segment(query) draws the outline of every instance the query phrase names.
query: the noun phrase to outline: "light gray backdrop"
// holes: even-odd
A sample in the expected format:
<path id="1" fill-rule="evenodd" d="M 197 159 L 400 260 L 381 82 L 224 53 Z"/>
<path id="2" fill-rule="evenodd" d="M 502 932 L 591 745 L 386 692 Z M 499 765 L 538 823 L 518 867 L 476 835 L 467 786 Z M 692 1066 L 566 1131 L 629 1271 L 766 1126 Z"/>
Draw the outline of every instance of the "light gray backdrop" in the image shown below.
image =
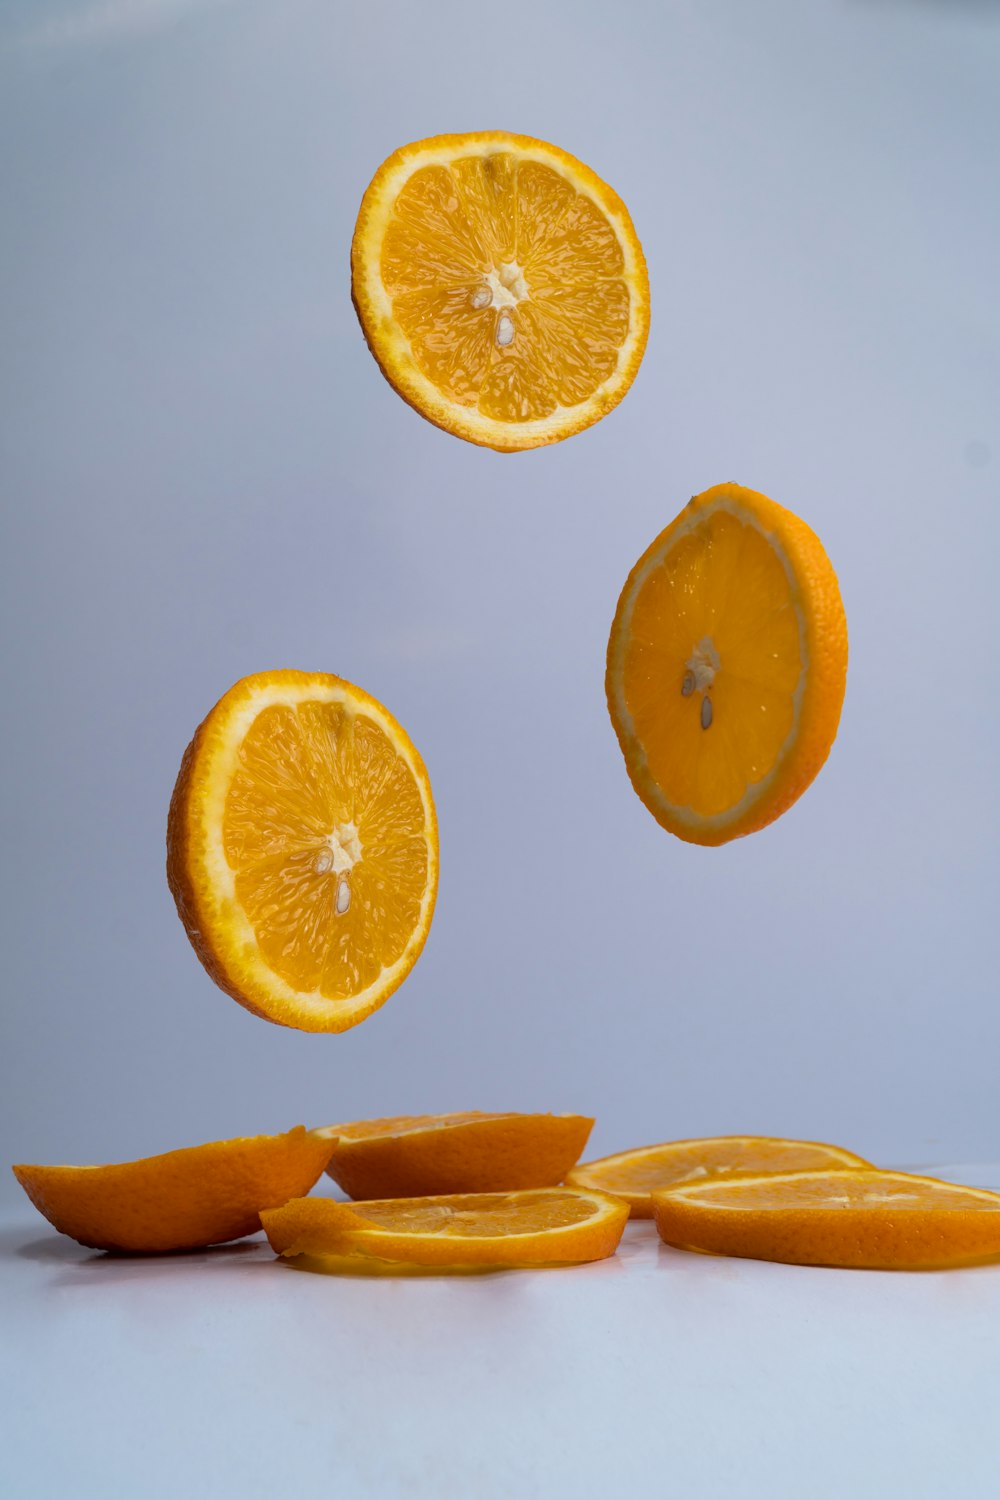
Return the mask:
<path id="1" fill-rule="evenodd" d="M 1000 17 L 996 6 L 857 0 L 662 0 L 658 3 L 335 4 L 325 0 L 7 0 L 0 67 L 4 639 L 2 1137 L 6 1160 L 101 1161 L 232 1134 L 373 1114 L 474 1107 L 592 1111 L 595 1153 L 681 1134 L 764 1131 L 830 1138 L 889 1162 L 998 1157 L 996 570 L 998 533 Z M 363 684 L 403 721 L 426 757 L 441 814 L 442 878 L 434 930 L 412 978 L 379 1014 L 340 1038 L 304 1035 L 257 1021 L 214 988 L 187 947 L 163 875 L 166 806 L 184 745 L 202 714 L 239 675 L 275 665 L 330 670 Z M 624 405 L 590 432 L 538 453 L 500 457 L 436 432 L 392 394 L 366 350 L 349 298 L 348 248 L 360 195 L 384 156 L 417 136 L 502 127 L 554 140 L 590 163 L 628 202 L 649 260 L 654 315 L 646 360 Z M 728 478 L 761 489 L 805 516 L 839 569 L 852 640 L 842 732 L 820 781 L 777 826 L 715 852 L 685 846 L 660 830 L 631 791 L 603 703 L 603 650 L 618 591 L 634 558 L 692 493 Z"/>

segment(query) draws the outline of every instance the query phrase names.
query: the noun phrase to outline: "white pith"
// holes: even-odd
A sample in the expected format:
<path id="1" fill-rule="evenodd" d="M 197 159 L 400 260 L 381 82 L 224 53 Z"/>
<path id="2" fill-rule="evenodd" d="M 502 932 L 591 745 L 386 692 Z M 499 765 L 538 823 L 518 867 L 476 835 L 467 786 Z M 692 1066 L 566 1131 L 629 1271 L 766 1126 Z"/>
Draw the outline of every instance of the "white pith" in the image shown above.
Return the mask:
<path id="1" fill-rule="evenodd" d="M 356 825 L 352 820 L 335 826 L 328 836 L 326 844 L 317 854 L 314 863 L 315 871 L 321 874 L 331 872 L 339 876 L 349 872 L 361 857 L 361 846 Z"/>
<path id="2" fill-rule="evenodd" d="M 490 301 L 476 302 L 477 307 L 492 305 L 498 308 L 512 307 L 528 297 L 529 291 L 522 268 L 515 262 L 503 262 L 499 269 L 491 269 L 486 273 L 485 280 L 490 290 Z"/>
<path id="3" fill-rule="evenodd" d="M 721 665 L 720 657 L 710 637 L 705 636 L 694 648 L 691 655 L 685 663 L 686 669 L 691 673 L 693 690 L 703 692 L 710 688 Z"/>

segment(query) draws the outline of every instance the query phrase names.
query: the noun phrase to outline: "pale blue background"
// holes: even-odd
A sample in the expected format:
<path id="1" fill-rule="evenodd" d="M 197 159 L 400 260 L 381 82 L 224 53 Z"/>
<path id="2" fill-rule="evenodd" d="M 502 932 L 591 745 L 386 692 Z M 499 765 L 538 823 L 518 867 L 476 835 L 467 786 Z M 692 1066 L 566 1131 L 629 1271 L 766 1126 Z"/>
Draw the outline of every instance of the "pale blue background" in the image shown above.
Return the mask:
<path id="1" fill-rule="evenodd" d="M 998 521 L 1000 16 L 995 5 L 786 0 L 476 5 L 180 0 L 5 3 L 0 24 L 4 701 L 2 1142 L 6 1159 L 90 1161 L 134 1156 L 213 1137 L 404 1110 L 567 1108 L 597 1114 L 594 1153 L 682 1134 L 763 1131 L 833 1138 L 883 1161 L 997 1160 Z M 426 757 L 440 812 L 443 875 L 433 934 L 411 979 L 377 1016 L 340 1038 L 299 1034 L 259 1022 L 214 989 L 189 950 L 162 874 L 165 812 L 182 750 L 199 718 L 238 676 L 271 665 L 331 670 L 364 685 L 403 721 Z M 379 162 L 400 143 L 440 131 L 501 127 L 554 140 L 590 163 L 628 202 L 649 261 L 654 311 L 648 353 L 630 396 L 607 421 L 553 449 L 502 458 L 436 432 L 392 394 L 365 348 L 349 298 L 348 250 L 359 198 Z M 732 478 L 771 494 L 815 526 L 839 571 L 851 629 L 851 669 L 840 737 L 823 776 L 790 814 L 764 833 L 713 852 L 688 847 L 660 831 L 631 791 L 603 703 L 603 657 L 613 606 L 632 561 L 691 493 Z"/>

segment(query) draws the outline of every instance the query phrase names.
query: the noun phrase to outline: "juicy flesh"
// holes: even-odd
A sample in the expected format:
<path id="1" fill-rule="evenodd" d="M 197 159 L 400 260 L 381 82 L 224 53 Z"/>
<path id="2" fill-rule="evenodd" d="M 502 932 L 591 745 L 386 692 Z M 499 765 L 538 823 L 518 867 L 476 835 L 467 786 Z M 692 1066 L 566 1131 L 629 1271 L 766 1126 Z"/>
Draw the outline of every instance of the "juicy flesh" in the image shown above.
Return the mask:
<path id="1" fill-rule="evenodd" d="M 644 1192 L 724 1174 L 811 1170 L 844 1163 L 847 1155 L 817 1144 L 790 1142 L 786 1144 L 740 1139 L 685 1146 L 637 1154 L 620 1162 L 594 1165 L 594 1177 L 600 1176 L 600 1187 L 609 1192 Z"/>
<path id="2" fill-rule="evenodd" d="M 490 1119 L 503 1119 L 509 1117 L 504 1114 L 491 1114 L 475 1111 L 440 1115 L 385 1117 L 368 1121 L 353 1122 L 329 1128 L 331 1134 L 336 1134 L 340 1140 L 358 1140 L 391 1136 L 424 1130 L 435 1130 Z"/>
<path id="3" fill-rule="evenodd" d="M 495 1194 L 466 1194 L 428 1199 L 369 1201 L 357 1206 L 357 1211 L 369 1223 L 379 1228 L 408 1233 L 454 1237 L 476 1237 L 539 1233 L 582 1223 L 594 1216 L 595 1204 L 571 1194 L 521 1191 L 515 1195 Z"/>
<path id="4" fill-rule="evenodd" d="M 749 789 L 772 771 L 794 724 L 795 695 L 803 670 L 799 617 L 783 561 L 759 529 L 722 510 L 715 510 L 681 535 L 647 576 L 635 600 L 623 666 L 623 698 L 651 774 L 669 803 L 704 817 L 716 816 L 737 805 Z"/>
<path id="5" fill-rule="evenodd" d="M 942 1209 L 1000 1211 L 1000 1195 L 948 1184 L 939 1184 L 900 1174 L 872 1171 L 855 1173 L 819 1172 L 793 1177 L 776 1176 L 743 1183 L 736 1180 L 689 1189 L 693 1200 L 708 1207 L 752 1209 L 831 1208 Z"/>
<path id="6" fill-rule="evenodd" d="M 266 707 L 256 718 L 241 745 L 239 767 L 228 791 L 223 827 L 225 857 L 235 874 L 236 894 L 255 933 L 259 951 L 271 969 L 295 989 L 334 999 L 357 995 L 400 957 L 418 923 L 428 872 L 424 805 L 412 771 L 376 722 L 342 705 L 318 702 Z"/>
<path id="7" fill-rule="evenodd" d="M 499 421 L 516 422 L 546 418 L 558 407 L 585 402 L 614 371 L 630 325 L 630 299 L 621 247 L 612 226 L 597 204 L 551 167 L 499 152 L 421 168 L 410 176 L 397 197 L 381 250 L 381 275 L 397 321 L 408 338 L 417 366 L 448 399 Z"/>

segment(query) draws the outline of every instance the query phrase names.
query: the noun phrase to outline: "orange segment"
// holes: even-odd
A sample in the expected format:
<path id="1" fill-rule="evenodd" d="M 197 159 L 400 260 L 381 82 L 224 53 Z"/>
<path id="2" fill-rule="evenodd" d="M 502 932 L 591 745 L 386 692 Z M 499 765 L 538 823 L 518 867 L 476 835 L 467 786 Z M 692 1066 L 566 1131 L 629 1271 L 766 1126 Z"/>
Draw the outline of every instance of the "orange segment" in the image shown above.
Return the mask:
<path id="1" fill-rule="evenodd" d="M 256 674 L 237 683 L 208 715 L 185 754 L 173 797 L 168 824 L 168 880 L 193 947 L 215 981 L 249 1010 L 273 1021 L 311 1031 L 341 1031 L 365 1018 L 402 983 L 423 947 L 430 926 L 437 885 L 437 827 L 430 785 L 421 758 L 403 729 L 382 705 L 361 690 L 331 675 L 283 671 Z"/>
<path id="2" fill-rule="evenodd" d="M 370 1261 L 374 1270 L 389 1263 L 449 1270 L 574 1264 L 603 1259 L 615 1252 L 629 1214 L 626 1206 L 608 1195 L 556 1187 L 507 1193 L 467 1194 L 369 1201 L 349 1207 L 328 1199 L 299 1199 L 261 1216 L 268 1238 L 277 1254 L 302 1260 L 309 1269 L 346 1269 L 345 1261 Z"/>
<path id="3" fill-rule="evenodd" d="M 657 1230 L 664 1242 L 682 1248 L 789 1263 L 882 1269 L 935 1269 L 968 1264 L 1000 1256 L 1000 1194 L 900 1172 L 843 1170 L 768 1174 L 721 1179 L 652 1193 Z"/>
<path id="4" fill-rule="evenodd" d="M 455 1114 L 387 1118 L 329 1126 L 329 1132 L 339 1138 L 327 1172 L 353 1199 L 411 1197 L 446 1194 L 498 1192 L 552 1186 L 560 1183 L 582 1152 L 594 1122 L 590 1118 L 568 1115 L 467 1112 Z"/>
<path id="5" fill-rule="evenodd" d="M 651 1192 L 683 1183 L 739 1173 L 783 1172 L 848 1167 L 863 1169 L 870 1166 L 864 1159 L 839 1147 L 817 1142 L 757 1136 L 724 1137 L 678 1140 L 631 1150 L 575 1166 L 566 1176 L 567 1185 L 604 1191 L 620 1197 L 629 1203 L 633 1218 L 652 1218 Z M 336 1159 L 336 1152 L 328 1170 L 332 1172 Z"/>
<path id="6" fill-rule="evenodd" d="M 686 841 L 713 846 L 760 829 L 783 813 L 811 783 L 829 754 L 838 727 L 847 671 L 847 627 L 836 576 L 818 538 L 800 519 L 760 494 L 728 483 L 698 495 L 655 540 L 633 568 L 620 597 L 609 640 L 606 685 L 609 710 L 635 790 L 660 824 Z"/>
<path id="7" fill-rule="evenodd" d="M 261 1229 L 260 1210 L 275 1208 L 308 1192 L 322 1173 L 336 1142 L 299 1126 L 285 1134 L 223 1140 L 121 1164 L 94 1166 L 15 1165 L 13 1172 L 36 1208 L 61 1232 L 90 1247 L 103 1250 L 152 1253 L 191 1249 L 241 1238 Z"/>
<path id="8" fill-rule="evenodd" d="M 617 405 L 634 378 L 644 350 L 649 322 L 648 279 L 640 245 L 623 202 L 590 169 L 556 146 L 501 131 L 428 138 L 400 149 L 385 161 L 363 197 L 352 246 L 352 290 L 362 329 L 383 372 L 400 395 L 436 425 L 473 442 L 503 450 L 526 449 L 559 440 L 593 423 Z"/>

